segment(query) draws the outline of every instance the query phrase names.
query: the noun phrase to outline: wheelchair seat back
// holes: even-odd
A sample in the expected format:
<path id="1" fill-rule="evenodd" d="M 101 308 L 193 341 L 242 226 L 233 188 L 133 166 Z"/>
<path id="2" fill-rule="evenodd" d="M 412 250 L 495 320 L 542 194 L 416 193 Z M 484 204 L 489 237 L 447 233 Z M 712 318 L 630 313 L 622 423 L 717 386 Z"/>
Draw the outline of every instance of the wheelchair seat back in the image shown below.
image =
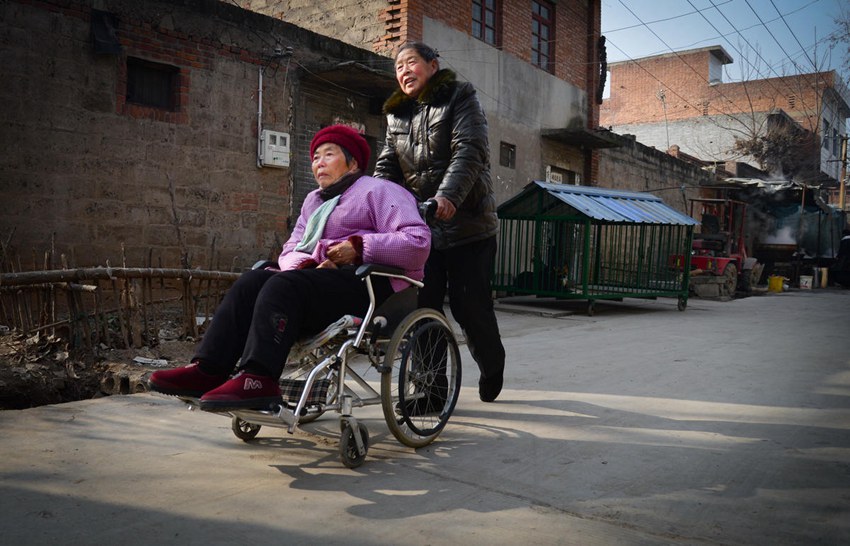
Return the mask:
<path id="1" fill-rule="evenodd" d="M 374 314 L 371 322 L 368 326 L 367 332 L 372 333 L 374 330 L 375 320 L 382 316 L 386 321 L 386 325 L 381 326 L 381 331 L 384 336 L 389 336 L 398 326 L 403 319 L 410 313 L 417 308 L 418 300 L 418 288 L 414 286 L 410 286 L 389 296 L 384 302 L 379 305 Z"/>

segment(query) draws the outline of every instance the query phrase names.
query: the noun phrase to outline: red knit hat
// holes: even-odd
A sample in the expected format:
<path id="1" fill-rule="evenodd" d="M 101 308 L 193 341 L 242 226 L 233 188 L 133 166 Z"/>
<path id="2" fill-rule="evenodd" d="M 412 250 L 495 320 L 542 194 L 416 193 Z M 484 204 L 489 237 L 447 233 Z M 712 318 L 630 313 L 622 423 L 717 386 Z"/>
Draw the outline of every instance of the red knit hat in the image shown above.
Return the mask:
<path id="1" fill-rule="evenodd" d="M 367 169 L 371 151 L 369 144 L 362 135 L 352 128 L 344 125 L 332 125 L 322 129 L 315 134 L 310 145 L 310 155 L 312 157 L 317 147 L 328 142 L 336 144 L 348 151 L 353 157 L 357 161 L 359 169 L 363 171 Z"/>

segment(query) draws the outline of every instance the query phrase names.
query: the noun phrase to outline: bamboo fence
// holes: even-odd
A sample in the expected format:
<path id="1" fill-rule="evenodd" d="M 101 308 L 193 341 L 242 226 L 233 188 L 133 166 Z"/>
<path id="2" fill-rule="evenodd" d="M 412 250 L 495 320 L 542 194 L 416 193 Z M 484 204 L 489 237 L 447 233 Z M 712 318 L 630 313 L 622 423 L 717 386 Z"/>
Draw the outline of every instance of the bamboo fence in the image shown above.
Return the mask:
<path id="1" fill-rule="evenodd" d="M 43 332 L 67 334 L 70 348 L 89 348 L 100 346 L 125 349 L 157 345 L 159 331 L 171 314 L 178 310 L 180 329 L 179 336 L 197 338 L 199 326 L 211 318 L 224 291 L 239 277 L 239 273 L 196 269 L 107 267 L 100 267 L 0 273 L 0 327 L 28 335 Z"/>

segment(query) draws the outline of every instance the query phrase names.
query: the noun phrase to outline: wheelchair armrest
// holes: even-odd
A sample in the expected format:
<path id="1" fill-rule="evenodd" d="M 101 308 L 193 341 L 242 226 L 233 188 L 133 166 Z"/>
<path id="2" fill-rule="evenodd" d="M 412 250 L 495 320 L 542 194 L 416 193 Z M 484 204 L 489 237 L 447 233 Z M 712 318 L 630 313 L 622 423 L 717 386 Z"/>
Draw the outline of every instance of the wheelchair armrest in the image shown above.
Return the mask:
<path id="1" fill-rule="evenodd" d="M 356 276 L 359 278 L 363 278 L 373 273 L 380 273 L 398 276 L 404 276 L 405 272 L 399 268 L 377 264 L 363 264 L 356 269 Z"/>
<path id="2" fill-rule="evenodd" d="M 260 269 L 264 269 L 269 267 L 278 268 L 278 263 L 274 261 L 268 260 L 259 260 L 250 268 L 253 270 Z"/>

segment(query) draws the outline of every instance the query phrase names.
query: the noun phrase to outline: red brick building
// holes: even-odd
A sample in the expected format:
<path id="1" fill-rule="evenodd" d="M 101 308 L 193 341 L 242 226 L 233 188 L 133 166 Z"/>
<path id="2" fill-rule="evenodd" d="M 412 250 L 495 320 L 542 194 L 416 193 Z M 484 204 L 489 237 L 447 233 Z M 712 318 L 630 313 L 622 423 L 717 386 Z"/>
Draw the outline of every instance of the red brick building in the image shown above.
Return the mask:
<path id="1" fill-rule="evenodd" d="M 742 160 L 759 167 L 755 159 L 735 151 L 735 138 L 743 139 L 763 136 L 775 124 L 791 121 L 801 133 L 813 135 L 818 146 L 811 149 L 814 171 L 796 174 L 799 182 L 835 185 L 839 177 L 840 142 L 846 135 L 846 120 L 850 115 L 850 97 L 844 84 L 834 71 L 727 83 L 722 82 L 722 68 L 733 60 L 721 46 L 713 46 L 609 64 L 611 96 L 601 106 L 600 124 L 618 133 L 635 135 L 639 142 L 664 150 L 676 145 L 685 153 L 710 161 Z"/>

